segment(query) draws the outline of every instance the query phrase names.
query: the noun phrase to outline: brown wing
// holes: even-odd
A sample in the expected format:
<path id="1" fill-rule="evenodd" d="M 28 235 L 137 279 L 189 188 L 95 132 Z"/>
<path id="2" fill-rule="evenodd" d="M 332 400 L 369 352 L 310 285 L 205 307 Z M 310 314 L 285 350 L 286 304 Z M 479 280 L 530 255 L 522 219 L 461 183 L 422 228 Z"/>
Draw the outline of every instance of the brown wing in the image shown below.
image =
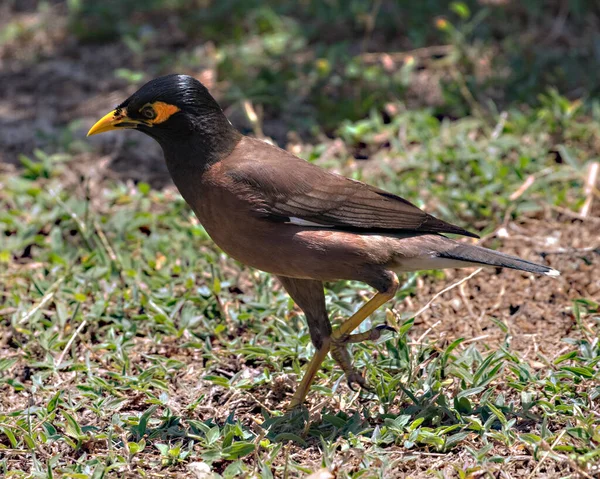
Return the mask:
<path id="1" fill-rule="evenodd" d="M 239 143 L 246 143 L 240 150 L 240 145 L 225 162 L 228 166 L 227 173 L 241 188 L 246 200 L 250 200 L 257 214 L 274 221 L 289 222 L 298 220 L 346 230 L 365 230 L 386 232 L 409 231 L 440 233 L 454 233 L 473 237 L 477 235 L 431 216 L 403 198 L 363 183 L 324 170 L 289 153 L 260 141 L 245 138 Z"/>

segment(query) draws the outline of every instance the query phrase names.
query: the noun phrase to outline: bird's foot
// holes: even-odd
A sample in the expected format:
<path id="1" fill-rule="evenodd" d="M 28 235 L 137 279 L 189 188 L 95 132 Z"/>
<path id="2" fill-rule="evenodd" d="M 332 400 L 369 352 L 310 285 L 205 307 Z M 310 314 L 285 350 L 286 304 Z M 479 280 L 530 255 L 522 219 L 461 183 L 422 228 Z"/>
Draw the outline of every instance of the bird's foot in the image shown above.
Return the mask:
<path id="1" fill-rule="evenodd" d="M 332 338 L 330 353 L 332 357 L 344 372 L 349 386 L 351 390 L 356 391 L 353 384 L 358 384 L 363 389 L 369 390 L 369 386 L 364 378 L 354 367 L 348 350 L 346 345 L 347 341 L 342 338 L 338 339 Z"/>
<path id="2" fill-rule="evenodd" d="M 395 328 L 385 325 L 379 325 L 366 332 L 354 334 L 336 335 L 336 331 L 332 332 L 330 354 L 344 372 L 346 376 L 348 384 L 351 390 L 356 391 L 354 387 L 355 384 L 368 391 L 372 391 L 365 379 L 356 369 L 352 364 L 352 360 L 346 345 L 350 343 L 358 343 L 370 340 L 372 341 L 380 338 L 383 331 L 391 331 L 396 332 Z"/>
<path id="3" fill-rule="evenodd" d="M 379 325 L 365 332 L 348 335 L 344 342 L 347 343 L 358 343 L 366 341 L 374 341 L 379 340 L 381 336 L 383 331 L 390 331 L 395 333 L 398 332 L 394 328 L 384 324 L 385 325 Z"/>

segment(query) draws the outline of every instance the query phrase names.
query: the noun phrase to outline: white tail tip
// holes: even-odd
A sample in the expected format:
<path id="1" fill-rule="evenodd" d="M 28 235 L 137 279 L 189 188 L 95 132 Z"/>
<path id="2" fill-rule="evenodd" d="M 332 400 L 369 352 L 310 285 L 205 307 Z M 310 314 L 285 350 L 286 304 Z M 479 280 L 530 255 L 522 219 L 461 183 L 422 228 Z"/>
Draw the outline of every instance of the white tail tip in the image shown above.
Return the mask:
<path id="1" fill-rule="evenodd" d="M 561 275 L 560 271 L 554 269 L 550 269 L 548 272 L 544 273 L 545 275 L 553 277 L 557 277 Z"/>

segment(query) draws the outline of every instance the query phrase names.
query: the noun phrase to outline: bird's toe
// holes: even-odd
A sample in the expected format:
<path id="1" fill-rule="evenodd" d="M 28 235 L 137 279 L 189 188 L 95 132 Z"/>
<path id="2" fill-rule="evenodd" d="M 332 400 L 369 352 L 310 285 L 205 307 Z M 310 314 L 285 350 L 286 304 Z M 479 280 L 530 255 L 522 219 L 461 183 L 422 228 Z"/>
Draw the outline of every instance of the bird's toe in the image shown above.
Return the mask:
<path id="1" fill-rule="evenodd" d="M 349 388 L 353 391 L 357 393 L 357 389 L 353 386 L 356 384 L 363 390 L 372 391 L 372 389 L 369 385 L 366 380 L 361 374 L 356 371 L 347 374 L 347 380 Z"/>

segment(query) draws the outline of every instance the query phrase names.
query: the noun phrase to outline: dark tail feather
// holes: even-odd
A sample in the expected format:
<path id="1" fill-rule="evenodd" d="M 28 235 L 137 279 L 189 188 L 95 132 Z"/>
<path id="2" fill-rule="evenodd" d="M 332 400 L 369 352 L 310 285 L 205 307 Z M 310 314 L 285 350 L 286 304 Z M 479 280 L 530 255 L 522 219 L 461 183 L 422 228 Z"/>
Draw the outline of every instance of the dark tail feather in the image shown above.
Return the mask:
<path id="1" fill-rule="evenodd" d="M 438 257 L 463 261 L 485 265 L 509 268 L 519 270 L 550 276 L 559 276 L 560 272 L 555 269 L 500 252 L 477 246 L 460 244 L 456 247 L 439 254 Z"/>

